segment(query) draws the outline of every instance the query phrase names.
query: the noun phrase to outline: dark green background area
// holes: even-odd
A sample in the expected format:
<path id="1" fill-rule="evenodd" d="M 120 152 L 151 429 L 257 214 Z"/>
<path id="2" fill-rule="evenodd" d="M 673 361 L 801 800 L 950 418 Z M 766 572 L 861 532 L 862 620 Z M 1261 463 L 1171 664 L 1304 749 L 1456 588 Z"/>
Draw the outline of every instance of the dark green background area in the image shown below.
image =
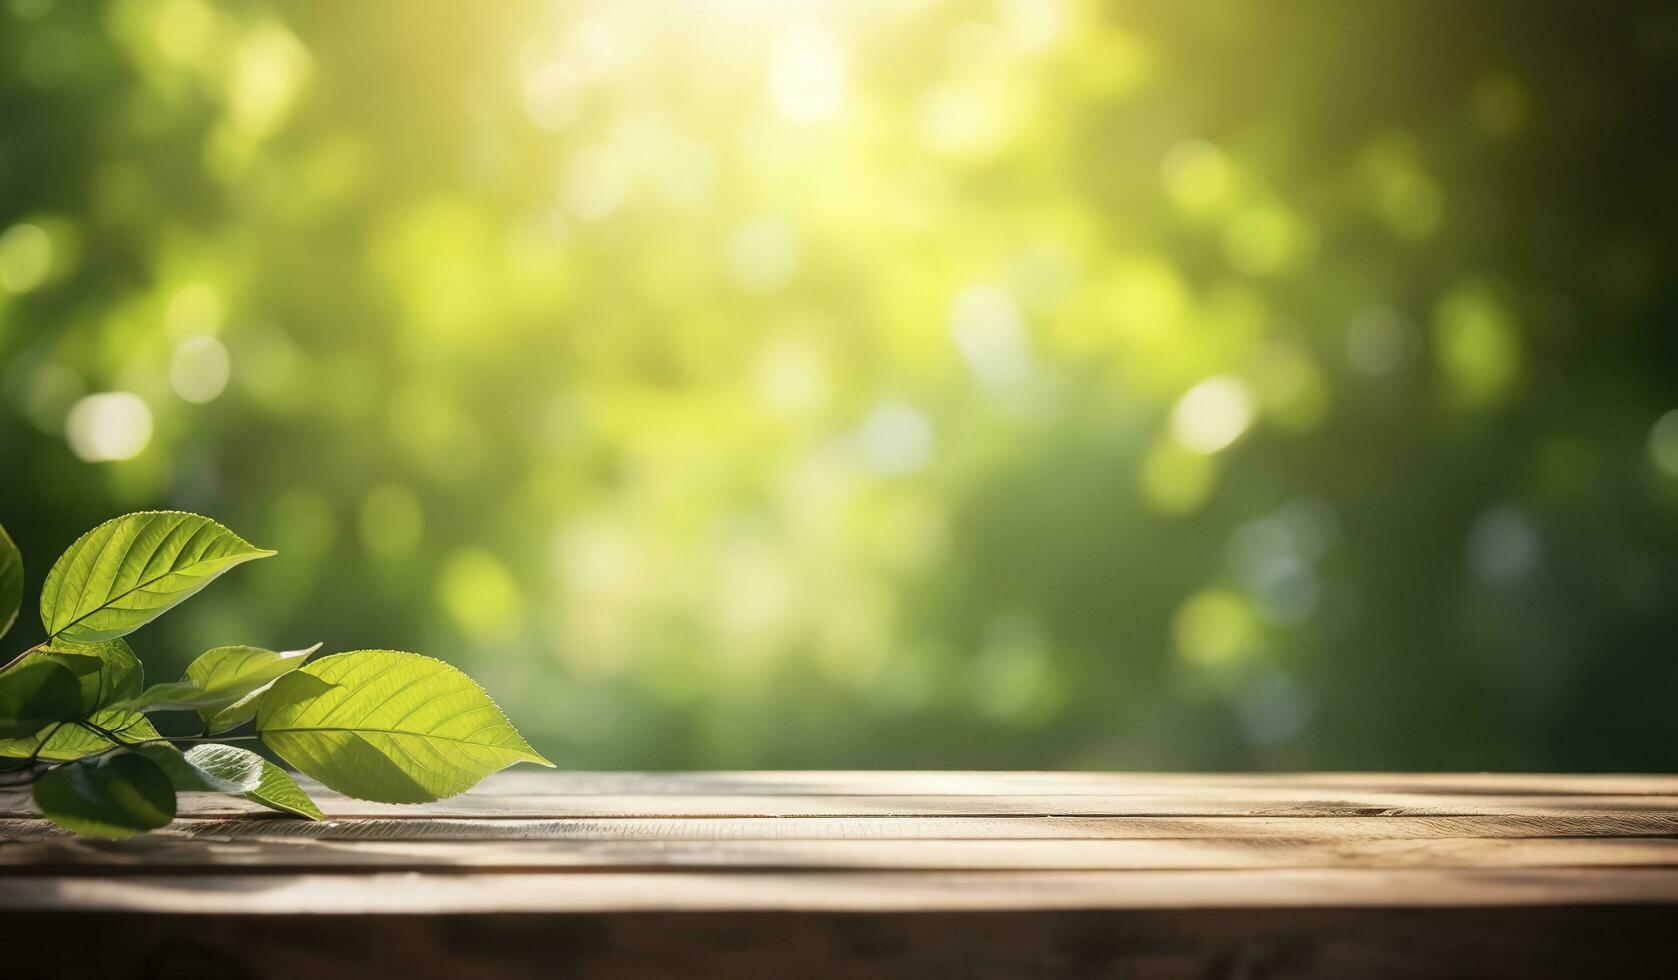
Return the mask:
<path id="1" fill-rule="evenodd" d="M 132 640 L 156 680 L 216 643 L 409 649 L 448 659 L 485 684 L 539 750 L 565 767 L 1037 767 L 1664 770 L 1678 769 L 1678 422 L 1656 423 L 1678 407 L 1678 144 L 1670 117 L 1678 75 L 1678 13 L 1666 3 L 1065 2 L 1058 35 L 1022 42 L 1032 4 L 687 5 L 93 2 L 0 3 L 0 518 L 29 562 L 25 612 L 6 649 L 38 639 L 32 606 L 49 562 L 84 529 L 123 511 L 167 506 L 209 514 L 280 557 L 239 569 Z M 813 125 L 782 117 L 764 80 L 778 43 L 799 31 L 837 39 L 847 72 L 842 109 Z M 79 400 L 113 390 L 141 396 L 154 431 L 133 459 L 89 463 L 65 436 Z M 1185 392 L 1214 376 L 1243 385 L 1255 414 L 1234 444 L 1203 458 L 1173 443 L 1172 412 Z M 1010 298 L 1016 373 L 999 382 L 968 361 L 951 322 L 973 285 Z M 232 367 L 225 391 L 202 405 L 180 397 L 170 367 L 195 333 L 216 336 Z M 579 68 L 601 35 L 613 39 L 559 123 L 536 125 L 529 79 L 546 63 Z M 1002 122 L 990 142 L 940 144 L 938 92 Z M 752 228 L 792 244 L 789 268 L 753 281 Z M 588 215 L 590 159 L 622 198 Z M 1188 159 L 1224 175 L 1196 200 Z"/>

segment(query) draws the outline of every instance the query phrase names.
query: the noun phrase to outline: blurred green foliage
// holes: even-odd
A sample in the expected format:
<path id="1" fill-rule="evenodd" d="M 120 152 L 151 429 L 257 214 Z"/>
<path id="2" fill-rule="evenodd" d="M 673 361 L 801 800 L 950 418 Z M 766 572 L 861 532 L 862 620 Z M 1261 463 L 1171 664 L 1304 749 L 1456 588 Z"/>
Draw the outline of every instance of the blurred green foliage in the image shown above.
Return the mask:
<path id="1" fill-rule="evenodd" d="M 0 516 L 31 560 L 29 590 L 80 530 L 122 511 L 161 505 L 208 513 L 281 556 L 229 579 L 149 633 L 139 652 L 162 678 L 214 644 L 407 648 L 445 658 L 479 678 L 561 766 L 906 766 L 1678 768 L 1678 247 L 1678 168 L 1670 102 L 1678 67 L 1678 10 L 1665 3 L 1066 0 L 631 1 L 465 4 L 2 0 L 0 31 Z"/>

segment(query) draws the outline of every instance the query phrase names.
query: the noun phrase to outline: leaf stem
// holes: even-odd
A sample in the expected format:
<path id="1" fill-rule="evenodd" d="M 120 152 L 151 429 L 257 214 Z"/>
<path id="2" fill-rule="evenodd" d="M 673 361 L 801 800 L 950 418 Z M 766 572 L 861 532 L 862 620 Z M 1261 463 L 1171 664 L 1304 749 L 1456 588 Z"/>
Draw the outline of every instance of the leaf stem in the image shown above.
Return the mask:
<path id="1" fill-rule="evenodd" d="M 117 733 L 86 719 L 76 722 L 80 727 L 93 732 L 114 743 L 117 747 L 130 748 L 139 743 L 132 743 L 125 740 Z"/>
<path id="2" fill-rule="evenodd" d="M 10 668 L 16 664 L 29 654 L 45 648 L 50 644 L 50 639 L 24 650 L 8 661 L 4 665 L 0 665 L 0 672 Z"/>
<path id="3" fill-rule="evenodd" d="M 66 723 L 61 721 L 53 725 L 40 740 L 28 758 L 20 765 L 4 771 L 1 775 L 21 774 L 20 778 L 0 784 L 6 786 L 19 786 L 32 784 L 53 767 L 43 765 L 40 759 L 40 755 L 48 743 Z"/>
<path id="4" fill-rule="evenodd" d="M 51 729 L 39 742 L 26 761 L 25 766 L 33 766 L 38 764 L 42 753 L 49 742 L 66 723 L 62 721 L 53 725 Z"/>

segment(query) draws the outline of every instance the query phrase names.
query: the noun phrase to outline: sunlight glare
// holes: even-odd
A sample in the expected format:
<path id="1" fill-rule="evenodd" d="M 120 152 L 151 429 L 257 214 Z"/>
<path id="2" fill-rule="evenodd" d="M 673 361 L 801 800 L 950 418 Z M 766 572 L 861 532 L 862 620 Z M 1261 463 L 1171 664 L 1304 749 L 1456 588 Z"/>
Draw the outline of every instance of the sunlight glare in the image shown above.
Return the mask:
<path id="1" fill-rule="evenodd" d="M 771 56 L 768 79 L 771 97 L 777 109 L 787 118 L 795 123 L 810 124 L 828 120 L 839 112 L 845 96 L 847 73 L 844 55 L 838 40 L 830 31 L 811 29 L 800 29 L 787 34 L 778 41 Z"/>

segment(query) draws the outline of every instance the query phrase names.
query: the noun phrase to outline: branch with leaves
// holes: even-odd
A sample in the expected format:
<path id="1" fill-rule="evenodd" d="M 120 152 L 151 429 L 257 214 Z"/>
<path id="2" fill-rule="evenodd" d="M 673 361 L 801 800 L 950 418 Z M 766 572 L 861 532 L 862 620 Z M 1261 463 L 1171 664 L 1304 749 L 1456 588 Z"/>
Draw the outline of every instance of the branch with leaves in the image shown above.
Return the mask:
<path id="1" fill-rule="evenodd" d="M 245 646 L 216 647 L 195 659 L 180 680 L 145 686 L 142 665 L 124 639 L 240 563 L 271 556 L 210 519 L 182 512 L 144 512 L 113 519 L 88 532 L 56 561 L 43 583 L 39 613 L 49 638 L 0 668 L 0 757 L 25 760 L 0 774 L 0 786 L 30 785 L 43 815 L 71 831 L 115 839 L 162 828 L 175 817 L 178 792 L 229 793 L 293 816 L 319 820 L 323 814 L 289 773 L 260 754 L 224 742 L 255 739 L 300 771 L 351 797 L 389 803 L 427 802 L 464 792 L 488 775 L 521 761 L 552 765 L 527 744 L 493 700 L 472 679 L 446 663 L 413 653 L 368 649 L 309 659 L 321 645 L 289 652 Z M 14 624 L 23 596 L 24 563 L 12 539 L 0 527 L 0 637 Z M 204 734 L 185 738 L 162 736 L 146 714 L 158 711 L 196 712 Z"/>

